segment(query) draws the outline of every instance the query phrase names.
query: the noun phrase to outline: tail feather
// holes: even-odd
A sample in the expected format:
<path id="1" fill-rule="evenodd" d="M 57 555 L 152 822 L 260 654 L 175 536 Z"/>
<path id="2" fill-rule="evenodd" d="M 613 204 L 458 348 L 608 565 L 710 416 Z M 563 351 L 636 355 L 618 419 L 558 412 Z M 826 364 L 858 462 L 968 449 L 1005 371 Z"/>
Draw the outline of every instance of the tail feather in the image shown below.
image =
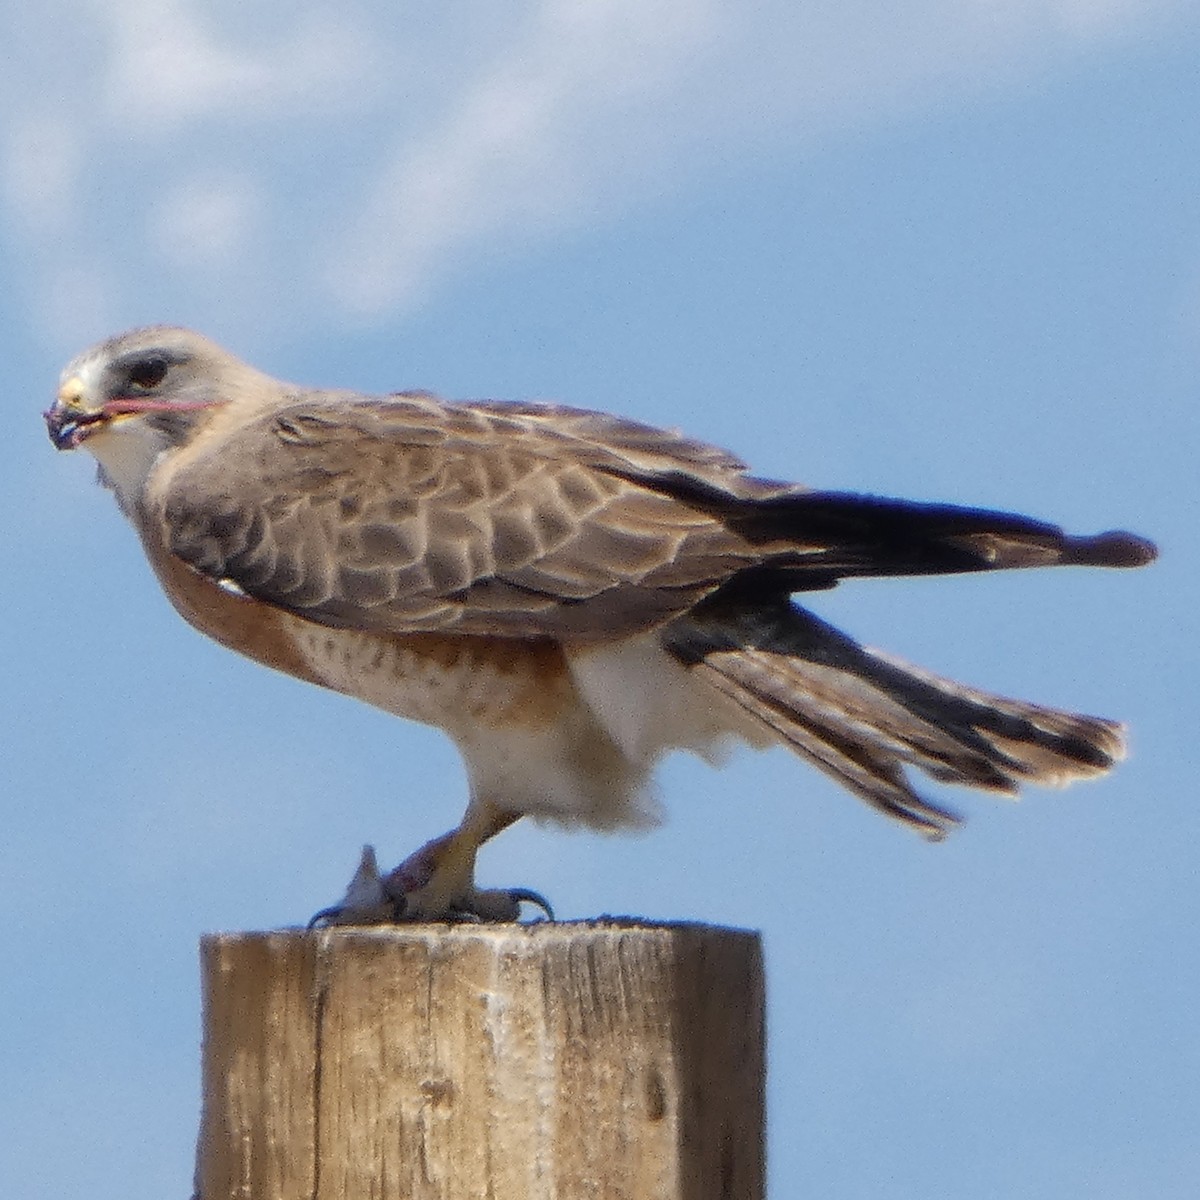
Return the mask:
<path id="1" fill-rule="evenodd" d="M 773 729 L 786 744 L 879 811 L 917 829 L 934 839 L 940 839 L 957 821 L 955 814 L 920 797 L 905 778 L 901 765 L 903 758 L 871 735 L 840 719 L 840 714 L 821 714 L 812 706 L 793 705 L 771 695 L 769 688 L 758 686 L 748 660 L 735 661 L 736 655 L 719 655 L 695 668 L 712 686 Z"/>
<path id="2" fill-rule="evenodd" d="M 1158 552 L 1149 540 L 1125 531 L 1113 530 L 1094 535 L 1069 535 L 1058 526 L 1015 513 L 938 503 L 925 503 L 850 493 L 812 491 L 774 500 L 747 511 L 777 534 L 791 528 L 807 535 L 818 530 L 832 546 L 849 549 L 848 565 L 865 574 L 915 573 L 919 574 L 1063 565 L 1080 565 L 1125 568 L 1141 566 L 1153 560 Z M 862 559 L 855 556 L 853 550 L 868 551 Z"/>
<path id="3" fill-rule="evenodd" d="M 1056 525 L 1007 512 L 944 504 L 915 502 L 861 494 L 793 489 L 746 479 L 749 496 L 686 493 L 689 502 L 717 513 L 729 528 L 765 550 L 763 565 L 773 569 L 776 580 L 792 592 L 825 588 L 842 578 L 863 576 L 934 575 L 1060 565 L 1132 568 L 1151 562 L 1158 554 L 1153 542 L 1119 529 L 1094 535 L 1070 535 Z"/>
<path id="4" fill-rule="evenodd" d="M 783 601 L 771 605 L 701 607 L 666 629 L 667 647 L 718 691 L 771 728 L 782 740 L 871 805 L 937 839 L 957 822 L 955 815 L 918 795 L 907 777 L 904 767 L 912 765 L 937 780 L 1014 795 L 1025 781 L 1055 786 L 1104 772 L 1125 754 L 1121 728 L 1117 723 L 1004 698 L 960 684 L 867 649 L 804 610 Z"/>

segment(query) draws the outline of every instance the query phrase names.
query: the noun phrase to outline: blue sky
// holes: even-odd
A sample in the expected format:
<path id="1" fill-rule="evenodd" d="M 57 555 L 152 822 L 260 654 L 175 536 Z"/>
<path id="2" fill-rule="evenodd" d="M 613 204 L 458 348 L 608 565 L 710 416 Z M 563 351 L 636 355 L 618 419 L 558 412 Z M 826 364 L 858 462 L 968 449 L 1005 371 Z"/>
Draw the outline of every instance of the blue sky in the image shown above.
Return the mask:
<path id="1" fill-rule="evenodd" d="M 196 940 L 203 931 L 293 924 L 338 895 L 365 840 L 391 860 L 458 819 L 466 784 L 444 738 L 244 663 L 186 628 L 158 593 L 133 538 L 83 456 L 54 455 L 39 421 L 64 360 L 101 335 L 151 320 L 192 324 L 274 374 L 307 383 L 570 402 L 678 427 L 740 452 L 761 473 L 828 486 L 1019 509 L 1086 533 L 1121 525 L 1158 538 L 1162 562 L 1136 573 L 1066 571 L 940 581 L 865 582 L 818 597 L 817 611 L 866 641 L 981 687 L 1128 720 L 1132 757 L 1105 781 L 1009 803 L 957 793 L 967 827 L 935 847 L 882 820 L 784 752 L 738 755 L 721 773 L 679 757 L 661 773 L 669 824 L 633 839 L 515 828 L 483 855 L 482 879 L 544 889 L 565 918 L 613 912 L 761 927 L 769 970 L 772 1195 L 1114 1199 L 1193 1197 L 1200 1172 L 1196 806 L 1197 391 L 1200 373 L 1200 10 L 1167 0 L 990 0 L 736 5 L 708 0 L 555 0 L 427 6 L 53 0 L 37 10 L 8 3 L 0 111 L 1 331 L 10 448 L 1 478 L 7 654 L 0 690 L 6 746 L 0 893 L 9 932 L 0 1011 L 0 1193 L 30 1199 L 138 1200 L 188 1194 L 198 1106 Z"/>

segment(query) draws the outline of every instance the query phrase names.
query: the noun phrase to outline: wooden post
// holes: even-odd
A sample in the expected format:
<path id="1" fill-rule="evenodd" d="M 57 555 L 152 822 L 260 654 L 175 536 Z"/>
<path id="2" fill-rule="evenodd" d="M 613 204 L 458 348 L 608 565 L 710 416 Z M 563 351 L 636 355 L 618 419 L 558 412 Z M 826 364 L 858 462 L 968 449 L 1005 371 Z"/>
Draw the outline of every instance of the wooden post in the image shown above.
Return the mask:
<path id="1" fill-rule="evenodd" d="M 597 922 L 515 926 L 406 926 L 206 936 L 202 943 L 204 998 L 203 1103 L 196 1171 L 196 1200 L 760 1200 L 763 1196 L 764 988 L 758 935 L 708 926 Z"/>

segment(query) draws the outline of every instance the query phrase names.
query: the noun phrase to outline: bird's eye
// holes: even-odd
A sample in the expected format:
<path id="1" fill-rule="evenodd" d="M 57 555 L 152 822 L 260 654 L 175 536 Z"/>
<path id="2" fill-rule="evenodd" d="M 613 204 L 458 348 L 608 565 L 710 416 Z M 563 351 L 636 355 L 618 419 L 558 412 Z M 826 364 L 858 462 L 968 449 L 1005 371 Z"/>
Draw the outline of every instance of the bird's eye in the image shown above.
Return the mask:
<path id="1" fill-rule="evenodd" d="M 164 380 L 169 368 L 169 364 L 166 358 L 159 356 L 151 356 L 139 360 L 130 365 L 127 376 L 129 384 L 136 388 L 148 390 L 155 388 Z"/>

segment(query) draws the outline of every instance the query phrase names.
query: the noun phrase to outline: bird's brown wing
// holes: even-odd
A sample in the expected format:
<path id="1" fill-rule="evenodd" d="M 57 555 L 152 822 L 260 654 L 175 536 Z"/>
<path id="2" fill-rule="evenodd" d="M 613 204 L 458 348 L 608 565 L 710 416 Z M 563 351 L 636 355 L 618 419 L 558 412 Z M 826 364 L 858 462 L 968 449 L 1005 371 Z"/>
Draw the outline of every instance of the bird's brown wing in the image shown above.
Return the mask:
<path id="1" fill-rule="evenodd" d="M 1125 566 L 1147 561 L 1154 548 L 1126 533 L 1074 539 L 1056 527 L 1011 514 L 816 491 L 747 477 L 738 459 L 702 443 L 604 414 L 546 406 L 491 403 L 447 404 L 420 393 L 368 400 L 348 394 L 316 394 L 282 406 L 184 460 L 155 493 L 164 539 L 171 552 L 213 578 L 230 581 L 250 595 L 328 625 L 391 632 L 444 630 L 519 637 L 609 638 L 661 624 L 723 586 L 772 595 L 831 586 L 844 576 L 945 573 L 1061 563 Z"/>
<path id="2" fill-rule="evenodd" d="M 170 550 L 206 575 L 234 583 L 248 594 L 327 625 L 395 632 L 443 630 L 512 636 L 609 637 L 656 625 L 713 590 L 731 573 L 758 560 L 762 552 L 716 515 L 648 485 L 645 480 L 674 477 L 717 492 L 741 479 L 738 460 L 700 443 L 600 414 L 530 405 L 444 404 L 419 393 L 369 401 L 334 394 L 288 404 L 186 461 L 160 489 L 156 515 Z"/>

